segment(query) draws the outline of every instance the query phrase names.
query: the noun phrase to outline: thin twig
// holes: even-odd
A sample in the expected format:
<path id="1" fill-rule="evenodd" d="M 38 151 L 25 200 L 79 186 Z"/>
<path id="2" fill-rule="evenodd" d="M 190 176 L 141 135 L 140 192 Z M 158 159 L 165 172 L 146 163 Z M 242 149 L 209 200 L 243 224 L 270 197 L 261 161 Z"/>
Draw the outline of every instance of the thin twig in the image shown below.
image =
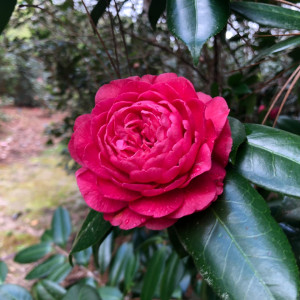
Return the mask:
<path id="1" fill-rule="evenodd" d="M 108 49 L 107 49 L 103 40 L 100 35 L 94 22 L 89 12 L 85 3 L 84 4 L 84 0 L 81 0 L 82 4 L 83 4 L 87 14 L 92 27 L 94 31 L 95 31 L 98 38 L 103 47 L 105 52 L 108 57 L 113 68 L 118 78 L 120 78 L 121 77 L 119 72 L 110 54 L 109 53 Z"/>
<path id="2" fill-rule="evenodd" d="M 262 35 L 255 35 L 252 37 L 259 37 L 257 38 L 262 37 L 271 37 L 286 36 L 296 36 L 300 35 L 300 33 L 291 33 L 289 34 L 278 34 Z"/>
<path id="3" fill-rule="evenodd" d="M 300 77 L 300 69 L 297 74 L 294 78 L 284 98 L 282 101 L 281 106 L 280 104 L 279 110 L 274 121 L 273 126 L 274 127 L 275 127 L 284 105 L 286 102 L 292 90 L 299 79 Z"/>
<path id="4" fill-rule="evenodd" d="M 232 23 L 228 20 L 228 23 L 233 30 L 234 30 L 242 41 L 244 41 L 244 42 L 248 47 L 248 49 L 249 47 L 254 54 L 254 51 L 252 47 L 248 42 L 248 41 L 241 36 L 238 30 L 234 27 Z"/>
<path id="5" fill-rule="evenodd" d="M 300 70 L 300 64 L 288 79 L 284 85 L 276 96 L 272 102 L 270 107 L 269 107 L 268 111 L 265 116 L 262 122 L 263 126 L 264 125 L 271 111 L 280 97 L 283 92 L 287 86 L 294 77 Z"/>
<path id="6" fill-rule="evenodd" d="M 283 0 L 272 0 L 283 4 L 284 4 L 295 7 L 299 9 L 300 9 L 300 7 L 297 5 L 293 3 Z"/>
<path id="7" fill-rule="evenodd" d="M 130 62 L 129 59 L 128 50 L 125 38 L 125 34 L 123 26 L 119 13 L 119 10 L 116 1 L 114 0 L 117 16 L 119 24 L 121 34 L 124 47 L 126 57 L 127 61 L 128 69 L 130 77 L 132 75 L 131 70 Z"/>
<path id="8" fill-rule="evenodd" d="M 116 61 L 117 68 L 119 73 L 120 73 L 120 65 L 118 56 L 118 52 L 116 40 L 114 29 L 113 20 L 111 12 L 109 12 L 110 21 L 111 29 L 113 40 L 114 49 Z"/>

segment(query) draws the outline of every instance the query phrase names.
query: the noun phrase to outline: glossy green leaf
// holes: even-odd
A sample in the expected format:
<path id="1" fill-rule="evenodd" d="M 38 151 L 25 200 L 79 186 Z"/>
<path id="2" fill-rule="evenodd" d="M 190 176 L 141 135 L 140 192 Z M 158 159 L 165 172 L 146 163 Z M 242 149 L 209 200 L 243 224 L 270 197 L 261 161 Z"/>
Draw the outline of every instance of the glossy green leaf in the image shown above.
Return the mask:
<path id="1" fill-rule="evenodd" d="M 199 60 L 201 50 L 203 45 L 208 39 L 222 30 L 226 24 L 229 16 L 230 10 L 229 0 L 175 0 L 171 1 L 167 1 L 167 19 L 168 27 L 172 34 L 173 34 L 184 42 L 187 46 L 193 58 L 194 64 L 197 64 Z"/>
<path id="2" fill-rule="evenodd" d="M 98 250 L 98 261 L 100 273 L 103 274 L 106 270 L 110 263 L 112 258 L 113 242 L 113 233 L 110 233 L 102 243 Z"/>
<path id="3" fill-rule="evenodd" d="M 47 278 L 47 279 L 57 283 L 59 283 L 61 282 L 68 276 L 72 269 L 72 266 L 68 263 L 63 263 L 54 270 Z"/>
<path id="4" fill-rule="evenodd" d="M 230 117 L 228 117 L 229 123 L 230 125 L 233 142 L 232 149 L 230 155 L 230 160 L 233 164 L 235 161 L 235 159 L 238 148 L 245 140 L 246 138 L 246 134 L 244 126 L 240 121 L 234 118 Z"/>
<path id="5" fill-rule="evenodd" d="M 165 11 L 166 7 L 167 0 L 152 0 L 149 7 L 148 16 L 150 23 L 154 31 L 156 28 L 156 26 L 157 22 L 163 13 Z"/>
<path id="6" fill-rule="evenodd" d="M 87 284 L 82 284 L 82 280 L 78 283 L 77 283 L 74 285 L 68 290 L 66 295 L 64 296 L 62 300 L 101 300 L 99 295 L 95 287 Z"/>
<path id="7" fill-rule="evenodd" d="M 299 274 L 290 244 L 279 226 L 271 216 L 268 206 L 255 189 L 242 177 L 234 171 L 227 171 L 223 195 L 216 202 L 203 212 L 186 217 L 174 224 L 181 241 L 194 260 L 196 266 L 204 278 L 221 297 L 234 300 L 275 299 L 298 300 L 299 284 Z"/>
<path id="8" fill-rule="evenodd" d="M 98 288 L 98 291 L 102 300 L 123 300 L 123 296 L 119 289 L 115 287 L 106 286 Z"/>
<path id="9" fill-rule="evenodd" d="M 3 300 L 33 300 L 31 296 L 27 290 L 20 286 L 12 284 L 2 284 L 4 285 L 0 285 L 0 299 Z"/>
<path id="10" fill-rule="evenodd" d="M 262 3 L 250 2 L 244 1 L 242 2 L 231 2 L 231 9 L 236 12 L 237 12 L 248 19 L 262 25 L 283 29 L 300 30 L 300 12 L 296 10 L 293 10 L 279 6 Z"/>
<path id="11" fill-rule="evenodd" d="M 80 230 L 77 235 L 72 247 L 70 254 L 83 250 L 97 243 L 97 242 L 101 243 L 111 231 L 112 227 L 110 223 L 104 220 L 102 214 L 93 210 L 91 210 L 85 220 Z"/>
<path id="12" fill-rule="evenodd" d="M 98 22 L 100 18 L 101 18 L 105 11 L 107 7 L 109 7 L 111 0 L 98 0 L 97 4 L 94 7 L 91 12 L 91 17 L 95 25 L 97 25 Z"/>
<path id="13" fill-rule="evenodd" d="M 34 262 L 40 259 L 46 255 L 47 254 L 51 252 L 52 248 L 51 244 L 47 242 L 42 242 L 42 243 L 31 246 L 26 248 L 22 250 L 17 253 L 14 259 L 15 262 L 23 264 L 28 263 Z"/>
<path id="14" fill-rule="evenodd" d="M 74 255 L 75 261 L 76 259 L 76 264 L 81 265 L 88 265 L 89 262 L 92 254 L 92 248 L 90 247 L 88 248 L 83 250 L 75 253 Z"/>
<path id="15" fill-rule="evenodd" d="M 36 300 L 61 300 L 64 296 L 66 294 L 66 290 L 58 284 L 52 281 L 48 280 L 40 280 L 33 288 L 33 292 Z"/>
<path id="16" fill-rule="evenodd" d="M 256 62 L 264 58 L 269 55 L 283 51 L 290 48 L 295 47 L 300 45 L 300 36 L 296 36 L 294 37 L 288 38 L 282 41 L 278 42 L 274 45 L 270 47 L 259 52 L 259 54 L 253 58 L 252 63 Z"/>
<path id="17" fill-rule="evenodd" d="M 169 300 L 174 292 L 178 286 L 178 285 L 184 274 L 185 269 L 184 268 L 183 264 L 180 259 L 176 252 L 172 252 L 169 258 L 168 258 L 164 272 L 162 276 L 160 287 L 160 299 L 163 300 Z"/>
<path id="18" fill-rule="evenodd" d="M 130 258 L 133 254 L 133 247 L 131 243 L 125 243 L 121 245 L 121 246 L 118 250 L 113 260 L 113 262 L 110 268 L 109 277 L 109 281 L 108 285 L 113 286 L 115 286 L 119 284 L 124 278 L 125 271 L 127 263 Z"/>
<path id="19" fill-rule="evenodd" d="M 288 116 L 281 115 L 278 119 L 276 125 L 276 127 L 282 130 L 284 130 L 295 134 L 300 135 L 300 121 Z"/>
<path id="20" fill-rule="evenodd" d="M 4 261 L 0 261 L 0 284 L 2 284 L 5 280 L 8 272 L 8 268 L 5 262 Z"/>
<path id="21" fill-rule="evenodd" d="M 63 263 L 65 262 L 65 257 L 61 255 L 53 255 L 45 261 L 31 270 L 27 275 L 25 278 L 29 280 L 38 278 L 42 278 L 48 275 L 55 270 Z"/>
<path id="22" fill-rule="evenodd" d="M 240 147 L 236 157 L 235 166 L 239 173 L 252 182 L 266 189 L 293 196 L 300 197 L 300 136 L 295 135 L 281 130 L 265 126 L 254 124 L 246 124 L 245 126 L 247 137 L 247 142 Z"/>
<path id="23" fill-rule="evenodd" d="M 9 21 L 10 18 L 14 10 L 17 0 L 4 0 L 0 1 L 0 35 L 4 29 Z"/>
<path id="24" fill-rule="evenodd" d="M 148 265 L 147 263 L 147 268 L 146 273 L 144 276 L 142 289 L 141 294 L 141 300 L 151 300 L 159 283 L 164 270 L 167 251 L 166 247 L 162 246 L 156 251 L 149 261 Z"/>
<path id="25" fill-rule="evenodd" d="M 54 213 L 54 215 L 52 221 L 52 225 L 51 229 L 53 235 L 54 243 L 60 246 L 65 246 L 71 233 L 72 228 L 71 221 L 69 213 L 66 209 L 62 207 L 58 207 Z"/>

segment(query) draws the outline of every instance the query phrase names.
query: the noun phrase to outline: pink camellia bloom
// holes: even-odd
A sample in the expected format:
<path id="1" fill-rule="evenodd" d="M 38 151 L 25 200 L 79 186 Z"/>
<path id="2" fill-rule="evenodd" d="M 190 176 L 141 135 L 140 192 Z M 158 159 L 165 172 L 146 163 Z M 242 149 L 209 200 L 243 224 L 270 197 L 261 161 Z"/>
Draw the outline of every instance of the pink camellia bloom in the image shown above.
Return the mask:
<path id="1" fill-rule="evenodd" d="M 126 230 L 137 227 L 145 226 L 150 229 L 159 230 L 173 225 L 179 218 L 207 208 L 223 191 L 223 181 L 226 174 L 225 170 L 232 144 L 231 132 L 227 118 L 229 110 L 225 100 L 220 97 L 213 98 L 201 92 L 197 93 L 189 80 L 172 73 L 166 73 L 158 76 L 148 75 L 141 77 L 132 77 L 113 81 L 101 87 L 96 94 L 95 106 L 91 113 L 80 116 L 75 122 L 73 134 L 69 144 L 70 155 L 83 167 L 76 172 L 77 182 L 81 193 L 87 204 L 93 209 L 103 213 L 103 217 L 113 225 Z"/>

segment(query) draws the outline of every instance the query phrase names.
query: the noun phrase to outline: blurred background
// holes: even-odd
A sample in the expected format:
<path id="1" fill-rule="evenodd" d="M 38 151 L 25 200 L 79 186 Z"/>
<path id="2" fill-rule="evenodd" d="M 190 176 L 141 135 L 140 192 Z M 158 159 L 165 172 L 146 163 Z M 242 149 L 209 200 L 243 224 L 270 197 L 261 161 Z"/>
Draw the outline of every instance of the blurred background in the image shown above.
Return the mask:
<path id="1" fill-rule="evenodd" d="M 272 29 L 244 19 L 233 13 L 225 29 L 205 44 L 202 50 L 198 65 L 193 65 L 191 57 L 185 45 L 168 32 L 165 13 L 160 17 L 155 29 L 148 19 L 150 0 L 126 0 L 108 1 L 109 7 L 104 10 L 97 26 L 105 47 L 101 43 L 93 30 L 81 1 L 73 0 L 29 0 L 25 1 L 19 0 L 8 26 L 0 37 L 0 246 L 0 260 L 4 260 L 10 267 L 7 282 L 29 287 L 33 283 L 24 279 L 24 275 L 33 266 L 13 263 L 13 257 L 16 252 L 36 242 L 51 222 L 53 212 L 60 205 L 66 207 L 71 215 L 74 236 L 88 210 L 77 189 L 74 174 L 77 166 L 70 158 L 67 148 L 75 118 L 81 114 L 90 112 L 93 107 L 95 93 L 100 86 L 114 79 L 133 75 L 158 74 L 166 72 L 174 72 L 191 80 L 197 90 L 216 96 L 223 95 L 231 109 L 231 115 L 244 122 L 261 122 L 272 100 L 300 62 L 300 50 L 291 45 L 278 51 L 269 50 L 288 36 L 299 35 L 297 31 L 282 29 Z M 284 107 L 278 122 L 278 127 L 300 134 L 299 115 L 300 107 L 299 84 L 297 82 Z M 278 109 L 278 103 L 271 112 L 268 125 L 275 119 Z M 86 1 L 87 8 L 92 11 L 98 1 Z M 107 51 L 113 59 L 115 68 L 107 57 Z M 275 1 L 264 1 L 271 4 Z"/>

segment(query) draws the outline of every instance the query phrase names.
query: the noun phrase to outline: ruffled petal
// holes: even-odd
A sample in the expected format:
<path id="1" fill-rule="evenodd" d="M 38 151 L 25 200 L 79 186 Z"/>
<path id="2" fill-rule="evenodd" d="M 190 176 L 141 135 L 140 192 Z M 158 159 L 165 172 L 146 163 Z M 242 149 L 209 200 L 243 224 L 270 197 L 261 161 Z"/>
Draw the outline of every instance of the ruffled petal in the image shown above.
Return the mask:
<path id="1" fill-rule="evenodd" d="M 146 197 L 129 203 L 129 208 L 139 214 L 147 216 L 151 216 L 157 218 L 163 217 L 170 214 L 180 207 L 184 201 L 183 192 L 180 190 L 174 190 L 167 193 L 154 197 Z"/>
<path id="2" fill-rule="evenodd" d="M 114 213 L 119 211 L 128 205 L 125 202 L 108 199 L 103 196 L 97 184 L 97 177 L 95 174 L 84 168 L 80 168 L 76 173 L 76 177 L 78 186 L 81 193 L 88 206 L 97 211 L 104 213 Z"/>
<path id="3" fill-rule="evenodd" d="M 168 218 L 175 218 L 177 219 L 182 217 L 204 209 L 210 205 L 216 198 L 216 185 L 213 179 L 205 174 L 201 175 L 203 176 L 199 176 L 194 179 L 190 183 L 187 187 L 183 189 L 184 201 L 181 207 L 176 211 L 168 216 Z"/>
<path id="4" fill-rule="evenodd" d="M 100 102 L 110 102 L 114 100 L 114 98 L 115 98 L 123 92 L 125 86 L 126 86 L 131 82 L 135 81 L 139 81 L 141 79 L 138 77 L 132 77 L 130 78 L 122 79 L 111 81 L 111 82 L 100 87 L 96 94 L 95 98 L 95 102 L 96 104 Z"/>
<path id="5" fill-rule="evenodd" d="M 121 228 L 119 229 L 128 230 L 137 227 L 142 226 L 144 222 L 148 219 L 148 217 L 142 216 L 134 212 L 128 208 L 125 208 L 120 212 L 116 214 L 108 214 L 104 213 L 103 216 L 105 220 L 110 222 L 113 226 L 118 226 Z"/>
<path id="6" fill-rule="evenodd" d="M 213 124 L 218 135 L 222 130 L 225 125 L 229 111 L 230 111 L 226 102 L 224 98 L 220 97 L 216 97 L 211 100 L 211 101 L 207 103 L 207 107 L 205 112 L 205 116 L 207 120 L 212 120 Z"/>
<path id="7" fill-rule="evenodd" d="M 151 230 L 162 230 L 167 228 L 175 224 L 177 221 L 176 219 L 160 218 L 156 219 L 152 218 L 153 219 L 150 219 L 143 225 L 147 228 Z"/>
<path id="8" fill-rule="evenodd" d="M 228 162 L 228 158 L 231 151 L 232 145 L 231 129 L 230 128 L 229 122 L 228 119 L 220 135 L 216 141 L 215 144 L 213 152 L 213 161 L 217 161 L 222 167 L 226 167 L 226 166 Z"/>

